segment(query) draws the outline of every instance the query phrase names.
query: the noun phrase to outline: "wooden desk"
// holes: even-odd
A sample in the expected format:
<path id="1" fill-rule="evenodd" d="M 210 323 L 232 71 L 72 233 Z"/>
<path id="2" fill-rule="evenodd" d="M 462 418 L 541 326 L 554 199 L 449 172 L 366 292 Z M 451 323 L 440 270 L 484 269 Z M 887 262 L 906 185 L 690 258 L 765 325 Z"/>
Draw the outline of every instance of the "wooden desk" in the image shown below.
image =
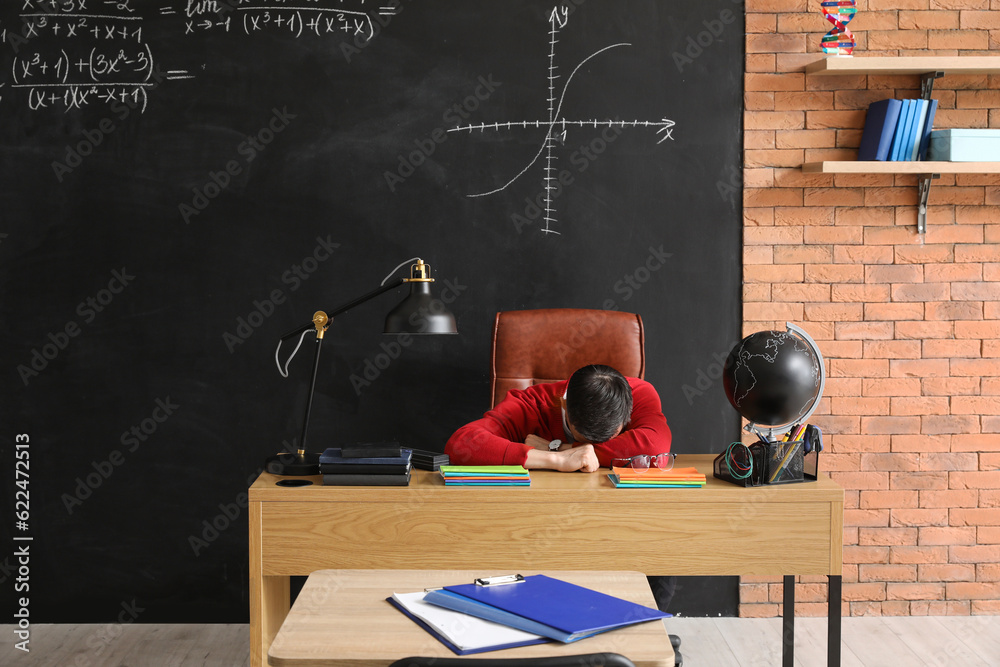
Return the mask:
<path id="1" fill-rule="evenodd" d="M 310 576 L 269 649 L 269 664 L 278 667 L 382 667 L 407 656 L 456 657 L 450 650 L 384 600 L 395 592 L 411 592 L 430 587 L 472 582 L 476 577 L 491 575 L 487 570 L 430 571 L 426 570 L 321 570 Z M 663 621 L 652 621 L 605 633 L 570 644 L 556 642 L 482 654 L 477 657 L 507 659 L 611 652 L 623 654 L 640 667 L 674 667 L 674 655 Z M 644 575 L 636 572 L 543 571 L 548 575 L 655 608 L 656 604 Z M 527 576 L 538 571 L 519 571 Z"/>
<path id="2" fill-rule="evenodd" d="M 744 489 L 711 477 L 712 455 L 680 455 L 675 465 L 696 467 L 708 476 L 708 486 L 698 489 L 615 489 L 604 471 L 594 474 L 532 471 L 530 488 L 446 488 L 439 474 L 414 469 L 410 487 L 323 487 L 318 476 L 313 486 L 289 488 L 274 485 L 282 478 L 264 473 L 249 490 L 251 665 L 261 667 L 272 641 L 289 610 L 289 577 L 326 569 L 481 569 L 494 574 L 543 570 L 629 570 L 654 575 L 785 575 L 783 664 L 792 665 L 794 587 L 787 584 L 793 575 L 829 575 L 829 665 L 839 665 L 844 490 L 823 474 L 817 482 Z"/>

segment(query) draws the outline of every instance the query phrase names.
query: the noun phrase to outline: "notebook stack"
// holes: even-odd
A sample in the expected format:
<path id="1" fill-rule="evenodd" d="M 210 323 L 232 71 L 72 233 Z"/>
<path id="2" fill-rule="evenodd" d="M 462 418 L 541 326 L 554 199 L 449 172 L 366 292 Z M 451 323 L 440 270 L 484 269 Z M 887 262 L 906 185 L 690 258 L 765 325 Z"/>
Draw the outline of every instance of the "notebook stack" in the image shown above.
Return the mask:
<path id="1" fill-rule="evenodd" d="M 858 154 L 858 161 L 918 161 L 927 159 L 929 140 L 937 106 L 937 100 L 909 99 L 905 100 L 887 99 L 870 104 L 868 110 Z"/>
<path id="2" fill-rule="evenodd" d="M 519 465 L 495 466 L 464 466 L 442 465 L 440 471 L 444 478 L 446 486 L 530 486 L 530 481 L 528 470 Z"/>
<path id="3" fill-rule="evenodd" d="M 391 444 L 363 445 L 327 448 L 320 458 L 320 471 L 323 476 L 323 485 L 372 486 L 408 486 L 410 478 L 412 450 L 394 443 Z"/>
<path id="4" fill-rule="evenodd" d="M 609 477 L 616 487 L 623 488 L 705 487 L 706 483 L 706 476 L 693 467 L 685 468 L 677 468 L 665 471 L 651 469 L 638 473 L 630 467 L 614 467 Z"/>
<path id="5" fill-rule="evenodd" d="M 443 465 L 448 465 L 450 462 L 449 456 L 443 453 L 427 451 L 428 450 L 413 449 L 412 466 L 423 470 L 436 471 Z"/>

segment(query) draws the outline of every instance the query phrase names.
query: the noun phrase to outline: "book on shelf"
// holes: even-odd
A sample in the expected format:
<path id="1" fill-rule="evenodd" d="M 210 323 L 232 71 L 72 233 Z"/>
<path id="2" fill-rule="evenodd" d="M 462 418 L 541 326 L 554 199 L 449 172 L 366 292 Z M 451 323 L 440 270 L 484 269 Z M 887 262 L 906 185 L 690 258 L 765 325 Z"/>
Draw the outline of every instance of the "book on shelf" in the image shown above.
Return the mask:
<path id="1" fill-rule="evenodd" d="M 894 133 L 902 105 L 901 100 L 885 99 L 869 105 L 857 160 L 866 161 L 884 161 L 888 159 Z"/>
<path id="2" fill-rule="evenodd" d="M 912 99 L 897 100 L 893 98 L 870 103 L 867 113 L 858 152 L 858 161 L 914 161 L 926 159 L 928 142 L 937 106 L 937 100 Z"/>

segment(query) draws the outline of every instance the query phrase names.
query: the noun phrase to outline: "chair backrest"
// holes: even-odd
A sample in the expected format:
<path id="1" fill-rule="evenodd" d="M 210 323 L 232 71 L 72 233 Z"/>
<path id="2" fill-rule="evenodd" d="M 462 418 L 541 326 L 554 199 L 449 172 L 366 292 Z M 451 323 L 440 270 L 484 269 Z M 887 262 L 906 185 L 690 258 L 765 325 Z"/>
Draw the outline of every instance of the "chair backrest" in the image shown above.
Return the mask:
<path id="1" fill-rule="evenodd" d="M 624 656 L 616 653 L 595 653 L 589 654 L 540 658 L 497 659 L 493 658 L 443 658 L 411 657 L 395 661 L 389 667 L 635 667 L 634 663 Z"/>
<path id="2" fill-rule="evenodd" d="M 491 406 L 495 407 L 512 388 L 523 389 L 534 384 L 568 379 L 576 369 L 589 364 L 601 364 L 613 367 L 627 377 L 643 378 L 645 368 L 643 324 L 640 315 L 614 311 L 575 309 L 541 309 L 498 312 L 493 335 L 491 373 Z"/>

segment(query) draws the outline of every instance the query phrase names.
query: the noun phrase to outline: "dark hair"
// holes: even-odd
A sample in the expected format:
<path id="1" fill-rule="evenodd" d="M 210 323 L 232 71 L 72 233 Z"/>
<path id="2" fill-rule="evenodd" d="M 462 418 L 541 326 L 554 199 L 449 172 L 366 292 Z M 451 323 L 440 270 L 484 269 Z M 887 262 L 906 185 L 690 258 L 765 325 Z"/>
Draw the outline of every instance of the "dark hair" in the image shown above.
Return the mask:
<path id="1" fill-rule="evenodd" d="M 630 420 L 633 402 L 632 390 L 626 378 L 615 369 L 604 365 L 590 365 L 579 369 L 572 375 L 568 383 L 566 394 L 567 416 L 573 427 L 583 436 L 593 442 L 604 442 L 615 436 L 620 426 L 624 428 Z"/>

